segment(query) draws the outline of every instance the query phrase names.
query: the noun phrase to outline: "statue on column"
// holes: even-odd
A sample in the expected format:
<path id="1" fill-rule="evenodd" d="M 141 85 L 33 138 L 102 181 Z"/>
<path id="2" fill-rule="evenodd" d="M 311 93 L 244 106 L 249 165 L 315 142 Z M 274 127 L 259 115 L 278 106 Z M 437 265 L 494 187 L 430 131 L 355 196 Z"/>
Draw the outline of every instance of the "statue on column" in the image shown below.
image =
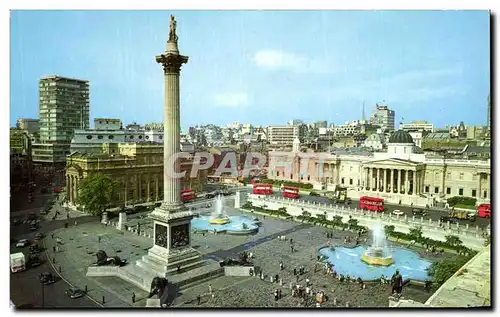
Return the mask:
<path id="1" fill-rule="evenodd" d="M 172 14 L 170 17 L 170 23 L 169 38 L 168 42 L 177 42 L 178 38 L 178 37 L 176 34 L 176 23 L 175 18 Z"/>

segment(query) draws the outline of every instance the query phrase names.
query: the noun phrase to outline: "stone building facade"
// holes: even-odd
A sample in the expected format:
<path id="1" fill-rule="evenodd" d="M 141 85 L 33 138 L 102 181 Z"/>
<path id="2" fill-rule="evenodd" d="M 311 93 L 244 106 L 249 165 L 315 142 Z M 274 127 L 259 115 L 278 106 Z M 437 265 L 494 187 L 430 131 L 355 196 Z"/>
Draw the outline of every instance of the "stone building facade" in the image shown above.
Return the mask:
<path id="1" fill-rule="evenodd" d="M 491 196 L 490 184 L 491 178 L 490 160 L 431 159 L 422 154 L 417 154 L 416 148 L 410 135 L 402 130 L 394 132 L 389 139 L 387 152 L 358 155 L 342 155 L 326 153 L 281 152 L 273 151 L 269 152 L 269 161 L 268 178 L 276 180 L 311 183 L 317 188 L 333 190 L 338 186 L 347 187 L 349 196 L 355 198 L 365 195 L 384 198 L 387 202 L 420 205 L 433 205 L 438 202 L 454 196 L 464 196 L 477 198 L 479 202 L 489 201 Z"/>
<path id="2" fill-rule="evenodd" d="M 118 204 L 130 205 L 148 202 L 157 202 L 163 200 L 163 144 L 121 143 L 114 144 L 110 143 L 102 154 L 86 154 L 74 153 L 67 157 L 66 182 L 66 190 L 68 201 L 75 205 L 78 193 L 78 187 L 82 180 L 92 173 L 100 172 L 112 178 L 119 184 L 118 190 Z M 181 171 L 187 171 L 182 181 L 182 188 L 190 188 L 198 192 L 206 182 L 208 170 L 199 170 L 195 178 L 189 177 L 193 166 L 193 157 L 185 159 L 181 157 Z"/>

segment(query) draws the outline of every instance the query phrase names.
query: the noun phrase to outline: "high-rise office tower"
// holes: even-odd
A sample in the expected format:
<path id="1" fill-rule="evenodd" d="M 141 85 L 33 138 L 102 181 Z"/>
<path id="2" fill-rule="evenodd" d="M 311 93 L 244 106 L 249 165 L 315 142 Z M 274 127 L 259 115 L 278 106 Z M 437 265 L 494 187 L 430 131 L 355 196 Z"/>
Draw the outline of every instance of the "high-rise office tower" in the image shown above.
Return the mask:
<path id="1" fill-rule="evenodd" d="M 66 156 L 69 152 L 70 143 L 75 129 L 87 129 L 89 126 L 89 82 L 85 80 L 67 78 L 58 76 L 48 76 L 40 79 L 39 86 L 39 108 L 40 130 L 40 143 L 33 145 L 33 158 L 34 162 L 59 163 L 65 162 Z"/>
<path id="2" fill-rule="evenodd" d="M 375 109 L 372 113 L 370 120 L 371 125 L 372 124 L 381 126 L 382 129 L 387 132 L 390 132 L 395 130 L 395 112 L 394 110 L 390 110 L 387 106 L 383 105 L 379 105 L 377 104 Z"/>

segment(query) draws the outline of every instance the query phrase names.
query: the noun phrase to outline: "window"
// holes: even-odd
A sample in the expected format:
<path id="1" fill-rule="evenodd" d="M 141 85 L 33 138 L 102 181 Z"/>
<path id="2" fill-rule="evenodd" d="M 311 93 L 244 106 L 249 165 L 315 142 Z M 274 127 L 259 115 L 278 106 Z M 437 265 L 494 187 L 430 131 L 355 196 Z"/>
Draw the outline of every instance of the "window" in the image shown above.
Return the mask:
<path id="1" fill-rule="evenodd" d="M 487 198 L 487 191 L 483 191 L 483 198 Z"/>
<path id="2" fill-rule="evenodd" d="M 459 179 L 462 180 L 463 180 L 464 176 L 464 173 L 460 173 L 459 175 Z"/>
<path id="3" fill-rule="evenodd" d="M 404 152 L 406 155 L 406 152 L 407 148 L 405 146 L 404 148 Z"/>
<path id="4" fill-rule="evenodd" d="M 472 180 L 477 180 L 477 174 L 473 173 L 472 176 Z"/>
<path id="5" fill-rule="evenodd" d="M 164 138 L 163 137 L 161 134 L 159 137 L 160 140 Z"/>
<path id="6" fill-rule="evenodd" d="M 430 187 L 429 186 L 425 186 L 425 193 L 429 193 L 430 189 Z"/>
<path id="7" fill-rule="evenodd" d="M 448 172 L 447 175 L 447 179 L 450 180 L 451 178 L 451 172 Z"/>
<path id="8" fill-rule="evenodd" d="M 103 136 L 102 135 L 98 135 L 98 139 L 103 139 Z"/>
<path id="9" fill-rule="evenodd" d="M 303 176 L 301 174 L 300 179 L 301 180 L 303 180 Z"/>
<path id="10" fill-rule="evenodd" d="M 345 182 L 344 178 L 341 178 L 341 183 L 344 184 Z"/>
<path id="11" fill-rule="evenodd" d="M 85 137 L 89 140 L 91 140 L 92 139 L 92 135 L 88 135 Z"/>
<path id="12" fill-rule="evenodd" d="M 471 195 L 472 197 L 476 197 L 477 194 L 476 189 L 472 189 Z"/>
<path id="13" fill-rule="evenodd" d="M 349 171 L 352 172 L 353 167 L 351 165 Z"/>
<path id="14" fill-rule="evenodd" d="M 349 184 L 352 185 L 353 185 L 353 180 L 351 177 L 349 180 Z"/>
<path id="15" fill-rule="evenodd" d="M 113 135 L 109 135 L 108 138 L 109 140 L 110 138 L 110 140 L 114 138 L 114 136 Z"/>
<path id="16" fill-rule="evenodd" d="M 290 174 L 290 179 L 293 179 L 293 174 Z"/>
<path id="17" fill-rule="evenodd" d="M 142 139 L 142 135 L 139 135 L 138 138 L 141 139 Z"/>
<path id="18" fill-rule="evenodd" d="M 439 187 L 435 187 L 434 189 L 434 193 L 437 194 L 439 193 Z"/>
<path id="19" fill-rule="evenodd" d="M 360 184 L 360 180 L 358 178 L 357 183 L 358 187 Z"/>
<path id="20" fill-rule="evenodd" d="M 463 196 L 463 190 L 464 192 L 463 188 L 459 188 L 459 196 Z"/>
<path id="21" fill-rule="evenodd" d="M 310 175 L 308 175 L 307 178 L 308 181 L 310 181 Z"/>
<path id="22" fill-rule="evenodd" d="M 446 194 L 450 195 L 451 193 L 451 189 L 449 186 L 446 190 Z"/>

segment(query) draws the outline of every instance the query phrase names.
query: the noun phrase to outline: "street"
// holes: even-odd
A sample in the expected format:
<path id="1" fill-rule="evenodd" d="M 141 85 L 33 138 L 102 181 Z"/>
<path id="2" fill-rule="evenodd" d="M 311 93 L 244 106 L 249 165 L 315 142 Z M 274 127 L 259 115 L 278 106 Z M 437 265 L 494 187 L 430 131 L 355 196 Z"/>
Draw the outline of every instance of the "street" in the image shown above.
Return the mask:
<path id="1" fill-rule="evenodd" d="M 52 269 L 45 256 L 45 252 L 39 253 L 39 257 L 45 262 L 41 265 L 34 268 L 27 268 L 25 272 L 11 273 L 10 292 L 10 298 L 15 305 L 20 309 L 24 308 L 55 307 L 59 308 L 80 307 L 97 307 L 97 305 L 86 297 L 71 299 L 64 293 L 70 286 L 58 277 L 56 273 L 52 271 Z M 55 276 L 57 281 L 50 285 L 44 286 L 43 297 L 42 294 L 42 287 L 38 277 L 42 272 L 51 272 Z M 28 248 L 20 249 L 13 247 L 10 253 L 20 252 L 24 252 L 27 257 L 29 253 Z"/>
<path id="2" fill-rule="evenodd" d="M 386 213 L 391 212 L 395 210 L 399 210 L 409 217 L 409 218 L 413 217 L 412 211 L 413 207 L 404 205 L 391 204 L 385 203 Z M 300 194 L 298 200 L 304 201 L 308 201 L 320 203 L 334 204 L 331 200 L 326 197 L 320 196 L 312 196 L 304 194 Z M 431 218 L 434 222 L 438 220 L 443 216 L 449 216 L 448 212 L 440 210 L 422 208 L 427 210 L 428 214 L 423 219 L 427 219 Z M 464 225 L 468 223 L 471 226 L 487 227 L 490 223 L 490 219 L 476 217 L 476 221 L 473 222 L 468 220 L 459 220 L 459 223 Z M 358 208 L 359 200 L 353 198 L 349 208 Z M 281 192 L 280 192 L 275 189 L 272 196 L 276 197 L 280 197 L 282 196 Z M 247 192 L 252 194 L 252 188 L 248 188 Z M 337 204 L 336 205 L 340 206 L 343 204 Z"/>

